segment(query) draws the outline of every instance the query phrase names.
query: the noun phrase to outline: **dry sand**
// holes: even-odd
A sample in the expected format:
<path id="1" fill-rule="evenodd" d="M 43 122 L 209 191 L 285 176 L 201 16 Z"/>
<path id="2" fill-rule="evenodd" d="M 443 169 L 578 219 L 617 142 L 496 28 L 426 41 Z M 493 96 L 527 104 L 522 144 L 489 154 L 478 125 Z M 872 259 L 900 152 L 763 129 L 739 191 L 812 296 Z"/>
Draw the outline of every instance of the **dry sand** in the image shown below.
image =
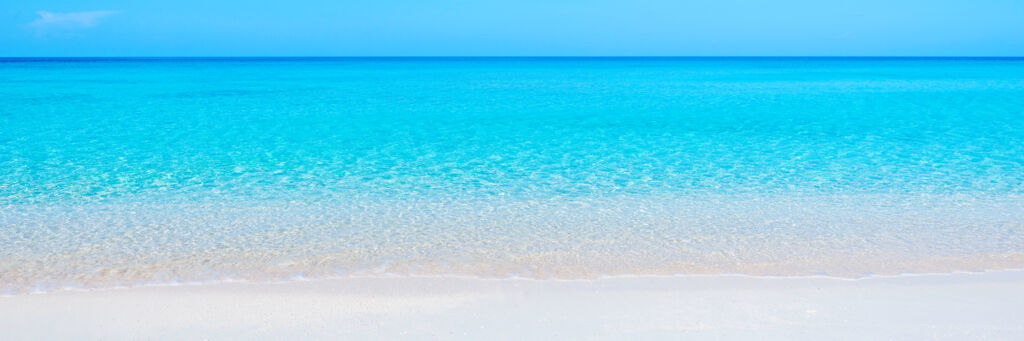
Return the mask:
<path id="1" fill-rule="evenodd" d="M 829 278 L 775 278 L 736 276 L 643 277 L 569 281 L 501 279 L 495 280 L 452 278 L 347 278 L 274 283 L 226 283 L 57 292 L 0 297 L 0 340 L 94 339 L 113 340 L 164 339 L 173 340 L 294 339 L 666 339 L 692 338 L 741 339 L 1024 339 L 1024 271 L 998 272 L 881 277 L 852 280 Z"/>

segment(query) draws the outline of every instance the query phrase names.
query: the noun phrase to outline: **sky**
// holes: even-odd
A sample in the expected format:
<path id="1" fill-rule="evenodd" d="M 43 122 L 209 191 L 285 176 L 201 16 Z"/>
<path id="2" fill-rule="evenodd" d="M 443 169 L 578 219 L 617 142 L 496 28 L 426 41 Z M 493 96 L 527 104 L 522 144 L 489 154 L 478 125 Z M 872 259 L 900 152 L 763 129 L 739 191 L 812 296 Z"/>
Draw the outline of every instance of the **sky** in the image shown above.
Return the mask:
<path id="1" fill-rule="evenodd" d="M 878 0 L 838 1 L 782 0 L 772 1 L 728 0 L 530 0 L 508 1 L 486 0 L 303 0 L 276 1 L 258 0 L 151 0 L 147 1 L 105 0 L 0 0 L 0 56 L 12 57 L 27 56 L 1024 56 L 1024 0 Z"/>

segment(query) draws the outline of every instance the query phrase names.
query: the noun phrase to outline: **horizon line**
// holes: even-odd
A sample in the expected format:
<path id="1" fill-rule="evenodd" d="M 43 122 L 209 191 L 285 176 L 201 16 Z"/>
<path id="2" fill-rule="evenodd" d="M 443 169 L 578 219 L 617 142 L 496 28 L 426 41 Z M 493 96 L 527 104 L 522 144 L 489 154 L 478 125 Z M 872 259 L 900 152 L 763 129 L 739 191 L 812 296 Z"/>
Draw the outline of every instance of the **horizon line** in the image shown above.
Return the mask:
<path id="1" fill-rule="evenodd" d="M 397 60 L 473 60 L 494 59 L 515 60 L 556 60 L 563 59 L 568 60 L 601 59 L 640 60 L 647 59 L 651 60 L 692 59 L 776 59 L 814 59 L 818 60 L 837 59 L 883 59 L 896 60 L 900 59 L 939 60 L 961 59 L 966 60 L 1023 60 L 1024 56 L 984 56 L 980 55 L 960 56 L 920 56 L 902 55 L 848 56 L 775 56 L 771 55 L 755 56 L 734 55 L 682 56 L 666 56 L 660 55 L 646 56 L 642 55 L 602 56 L 543 55 L 531 56 L 468 55 L 464 56 L 454 55 L 433 55 L 411 56 L 396 55 L 362 56 L 312 56 L 292 55 L 270 56 L 247 55 L 231 56 L 190 56 L 181 56 L 0 56 L 0 61 L 34 60 L 38 61 L 53 60 L 202 60 L 253 59 L 272 60 L 276 59 L 339 60 L 384 60 L 388 59 Z"/>

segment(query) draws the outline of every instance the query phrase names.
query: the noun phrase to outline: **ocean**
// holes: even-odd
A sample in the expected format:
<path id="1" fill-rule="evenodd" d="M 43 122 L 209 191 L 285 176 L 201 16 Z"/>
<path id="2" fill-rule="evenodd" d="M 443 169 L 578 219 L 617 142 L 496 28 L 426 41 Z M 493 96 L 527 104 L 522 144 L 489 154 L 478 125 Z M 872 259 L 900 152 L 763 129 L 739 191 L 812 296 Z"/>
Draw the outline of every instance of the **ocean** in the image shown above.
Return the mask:
<path id="1" fill-rule="evenodd" d="M 271 280 L 355 276 L 445 276 L 579 279 L 612 276 L 716 274 L 857 276 L 1024 268 L 1024 58 L 64 58 L 0 58 L 0 293 L 227 280 Z"/>

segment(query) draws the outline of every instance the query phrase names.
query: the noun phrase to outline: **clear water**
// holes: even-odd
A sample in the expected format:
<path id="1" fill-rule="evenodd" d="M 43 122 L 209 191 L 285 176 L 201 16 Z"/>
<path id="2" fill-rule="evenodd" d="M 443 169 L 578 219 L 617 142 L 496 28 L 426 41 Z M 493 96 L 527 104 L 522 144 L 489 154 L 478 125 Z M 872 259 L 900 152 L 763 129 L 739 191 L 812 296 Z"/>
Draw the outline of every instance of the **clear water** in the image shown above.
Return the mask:
<path id="1" fill-rule="evenodd" d="M 490 277 L 583 278 L 606 275 L 733 273 L 780 275 L 824 274 L 841 276 L 1024 267 L 1024 59 L 357 59 L 0 59 L 0 292 L 184 281 L 362 275 L 457 275 Z"/>

